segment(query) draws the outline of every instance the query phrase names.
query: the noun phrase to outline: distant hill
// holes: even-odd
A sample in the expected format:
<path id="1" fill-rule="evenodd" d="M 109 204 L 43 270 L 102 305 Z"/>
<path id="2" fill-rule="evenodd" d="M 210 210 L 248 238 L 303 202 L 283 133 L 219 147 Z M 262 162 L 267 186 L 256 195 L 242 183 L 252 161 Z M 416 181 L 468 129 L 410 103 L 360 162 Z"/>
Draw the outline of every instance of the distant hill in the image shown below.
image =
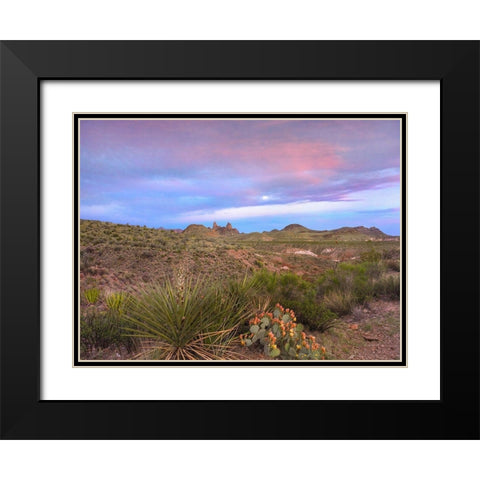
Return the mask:
<path id="1" fill-rule="evenodd" d="M 282 231 L 291 232 L 315 232 L 315 231 L 303 226 L 299 224 L 290 224 L 283 228 Z"/>
<path id="2" fill-rule="evenodd" d="M 162 227 L 158 227 L 156 231 L 161 232 L 165 232 L 169 231 L 177 234 L 181 233 L 190 236 L 209 238 L 230 237 L 237 237 L 246 241 L 268 241 L 277 240 L 281 241 L 298 239 L 304 241 L 320 241 L 324 240 L 343 241 L 397 241 L 399 237 L 386 234 L 376 227 L 354 226 L 356 227 L 343 227 L 331 230 L 314 230 L 306 227 L 300 224 L 289 224 L 280 230 L 276 229 L 260 232 L 242 233 L 229 222 L 224 226 L 220 226 L 214 221 L 211 228 L 200 224 L 193 224 L 189 225 L 184 229 L 166 229 Z M 86 221 L 94 225 L 103 225 L 109 228 L 114 228 L 116 224 L 105 222 Z M 145 227 L 137 227 L 131 226 L 133 228 L 147 228 Z M 125 228 L 130 226 L 125 225 Z"/>
<path id="3" fill-rule="evenodd" d="M 197 224 L 191 224 L 183 230 L 183 233 L 187 234 L 204 235 L 211 235 L 211 229 L 208 228 L 203 225 Z"/>
<path id="4" fill-rule="evenodd" d="M 363 257 L 374 249 L 385 259 L 400 261 L 400 246 L 399 237 L 389 236 L 375 227 L 345 227 L 328 231 L 312 230 L 298 224 L 288 225 L 281 230 L 274 229 L 269 232 L 240 233 L 230 223 L 223 226 L 215 224 L 211 227 L 193 223 L 180 232 L 176 229 L 154 228 L 88 220 L 80 220 L 80 266 L 82 289 L 93 285 L 113 290 L 159 281 L 175 273 L 180 266 L 193 275 L 211 275 L 216 279 L 231 278 L 233 274 L 242 277 L 247 273 L 264 268 L 272 272 L 290 272 L 314 278 L 341 262 L 361 262 Z M 396 269 L 399 264 L 394 262 Z"/>
<path id="5" fill-rule="evenodd" d="M 379 229 L 375 227 L 370 227 L 370 228 L 362 226 L 355 227 L 344 227 L 330 231 L 330 233 L 343 234 L 360 234 L 364 235 L 378 239 L 385 238 L 391 236 L 386 234 Z"/>

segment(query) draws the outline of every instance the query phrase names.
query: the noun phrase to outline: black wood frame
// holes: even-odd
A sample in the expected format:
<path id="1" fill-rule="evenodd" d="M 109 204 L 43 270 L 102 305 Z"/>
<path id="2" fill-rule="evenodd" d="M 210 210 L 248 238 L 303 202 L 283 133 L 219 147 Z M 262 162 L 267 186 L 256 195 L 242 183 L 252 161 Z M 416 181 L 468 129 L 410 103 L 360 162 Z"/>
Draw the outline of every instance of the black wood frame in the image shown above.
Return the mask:
<path id="1" fill-rule="evenodd" d="M 11 439 L 388 439 L 479 439 L 479 268 L 479 137 L 480 43 L 476 41 L 381 42 L 221 41 L 104 42 L 86 41 L 5 41 L 0 43 L 1 223 L 1 353 L 1 437 Z M 161 79 L 180 80 L 440 80 L 441 87 L 441 399 L 436 401 L 40 401 L 40 169 L 39 156 L 40 82 L 47 79 L 84 80 Z M 268 430 L 260 419 L 266 406 L 274 418 L 284 418 L 285 408 L 300 412 L 308 420 L 303 428 L 295 422 L 269 423 Z"/>

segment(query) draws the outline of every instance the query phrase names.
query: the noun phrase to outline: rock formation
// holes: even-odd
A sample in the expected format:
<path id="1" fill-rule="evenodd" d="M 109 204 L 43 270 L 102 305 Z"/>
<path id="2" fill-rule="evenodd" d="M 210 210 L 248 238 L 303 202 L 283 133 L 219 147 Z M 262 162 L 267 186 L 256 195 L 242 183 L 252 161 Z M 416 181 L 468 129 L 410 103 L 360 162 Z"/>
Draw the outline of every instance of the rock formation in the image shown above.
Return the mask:
<path id="1" fill-rule="evenodd" d="M 231 223 L 229 221 L 225 227 L 218 226 L 216 222 L 213 222 L 212 230 L 217 233 L 221 235 L 230 235 L 239 234 L 239 233 L 238 229 L 232 227 Z"/>

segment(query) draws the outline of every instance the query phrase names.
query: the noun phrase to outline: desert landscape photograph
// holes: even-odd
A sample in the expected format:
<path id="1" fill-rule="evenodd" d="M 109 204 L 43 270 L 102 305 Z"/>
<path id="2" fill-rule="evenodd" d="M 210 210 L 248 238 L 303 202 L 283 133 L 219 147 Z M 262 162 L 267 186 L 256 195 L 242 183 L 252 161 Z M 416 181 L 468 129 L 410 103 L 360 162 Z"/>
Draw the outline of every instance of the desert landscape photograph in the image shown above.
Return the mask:
<path id="1" fill-rule="evenodd" d="M 402 171 L 404 167 L 405 115 L 259 115 L 164 115 L 76 114 L 77 232 L 78 313 L 74 319 L 79 363 L 97 362 L 156 363 L 242 363 L 277 365 L 395 362 L 404 361 L 405 329 L 402 292 L 404 229 L 402 186 Z"/>

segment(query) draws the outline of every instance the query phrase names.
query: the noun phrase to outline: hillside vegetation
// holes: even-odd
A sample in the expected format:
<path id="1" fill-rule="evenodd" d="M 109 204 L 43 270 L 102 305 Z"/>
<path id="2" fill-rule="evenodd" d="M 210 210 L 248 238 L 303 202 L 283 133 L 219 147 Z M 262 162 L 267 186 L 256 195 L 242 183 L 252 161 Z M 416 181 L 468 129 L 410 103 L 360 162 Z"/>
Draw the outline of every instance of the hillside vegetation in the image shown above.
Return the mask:
<path id="1" fill-rule="evenodd" d="M 400 302 L 400 250 L 399 237 L 388 236 L 375 227 L 346 227 L 329 231 L 316 231 L 297 224 L 288 225 L 284 229 L 243 234 L 229 223 L 225 226 L 190 225 L 184 230 L 159 229 L 86 220 L 80 220 L 80 257 L 82 358 L 133 358 L 137 356 L 162 359 L 206 359 L 286 357 L 278 346 L 280 336 L 273 340 L 272 325 L 264 319 L 265 335 L 270 334 L 270 345 L 262 338 L 263 351 L 240 346 L 245 334 L 252 335 L 250 320 L 269 311 L 272 316 L 276 303 L 295 312 L 290 321 L 300 323 L 306 332 L 322 336 L 336 334 L 361 315 L 367 327 L 369 307 L 374 302 Z M 186 349 L 170 346 L 179 340 L 168 336 L 184 327 L 185 315 L 167 314 L 169 300 L 177 306 L 189 299 L 188 308 L 196 301 L 196 296 L 201 297 L 189 340 L 184 340 L 190 347 Z M 350 355 L 350 351 L 341 352 L 332 345 L 322 358 L 338 358 Z M 398 330 L 399 318 L 392 318 L 388 324 Z M 295 350 L 286 345 L 293 358 L 314 358 L 309 355 L 294 357 Z M 299 332 L 298 351 L 303 352 L 303 341 Z M 209 298 L 215 305 L 206 306 L 204 298 Z M 160 313 L 155 310 L 161 303 L 165 308 Z M 391 356 L 399 355 L 396 348 Z M 207 321 L 205 311 L 211 312 Z"/>

